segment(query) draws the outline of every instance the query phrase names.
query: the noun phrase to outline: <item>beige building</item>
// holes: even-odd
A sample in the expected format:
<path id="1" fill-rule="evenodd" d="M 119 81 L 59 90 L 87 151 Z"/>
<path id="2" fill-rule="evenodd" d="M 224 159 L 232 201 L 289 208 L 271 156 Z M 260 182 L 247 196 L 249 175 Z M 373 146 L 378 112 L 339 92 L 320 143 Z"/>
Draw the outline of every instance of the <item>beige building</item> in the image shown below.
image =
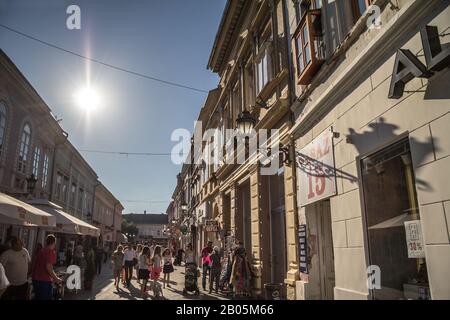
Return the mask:
<path id="1" fill-rule="evenodd" d="M 105 244 L 118 242 L 117 234 L 121 232 L 122 215 L 123 207 L 119 200 L 117 200 L 111 192 L 101 183 L 95 188 L 95 196 L 92 223 L 101 230 L 101 234 L 99 242 Z"/>
<path id="2" fill-rule="evenodd" d="M 379 18 L 376 11 L 367 10 L 368 1 L 351 6 L 352 2 L 320 1 L 290 3 L 290 21 L 295 61 L 296 101 L 291 107 L 295 114 L 295 125 L 291 132 L 295 138 L 296 150 L 298 208 L 299 278 L 295 283 L 296 299 L 450 299 L 450 284 L 448 273 L 450 266 L 450 179 L 450 101 L 449 42 L 450 10 L 448 1 L 399 1 L 369 1 L 381 9 Z"/>

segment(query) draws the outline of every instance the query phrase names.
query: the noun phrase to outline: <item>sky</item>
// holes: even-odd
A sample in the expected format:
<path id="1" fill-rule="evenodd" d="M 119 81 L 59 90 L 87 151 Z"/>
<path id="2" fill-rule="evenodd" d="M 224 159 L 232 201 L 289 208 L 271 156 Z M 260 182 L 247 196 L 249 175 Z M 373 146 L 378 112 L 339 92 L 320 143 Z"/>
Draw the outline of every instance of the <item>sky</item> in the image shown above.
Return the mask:
<path id="1" fill-rule="evenodd" d="M 66 49 L 121 68 L 204 90 L 210 90 L 218 86 L 218 77 L 206 67 L 226 0 L 132 0 L 128 1 L 118 0 L 0 0 L 0 23 L 23 33 Z M 0 27 L 0 46 L 21 71 L 48 105 L 58 119 L 62 119 L 61 126 L 69 135 L 69 139 L 77 149 L 108 151 L 170 153 L 175 144 L 171 139 L 171 132 L 178 128 L 185 128 L 191 131 L 207 94 L 165 85 L 127 73 L 114 70 L 41 44 Z M 101 182 L 121 201 L 125 208 L 124 213 L 134 212 L 141 213 L 145 210 L 149 213 L 165 212 L 176 184 L 176 176 L 181 167 L 172 163 L 170 156 L 133 156 L 80 152 L 97 173 Z M 88 113 L 77 105 L 75 96 L 88 82 L 99 97 L 98 107 L 92 112 Z M 74 4 L 81 8 L 81 30 L 70 30 L 66 27 L 67 7 Z"/>

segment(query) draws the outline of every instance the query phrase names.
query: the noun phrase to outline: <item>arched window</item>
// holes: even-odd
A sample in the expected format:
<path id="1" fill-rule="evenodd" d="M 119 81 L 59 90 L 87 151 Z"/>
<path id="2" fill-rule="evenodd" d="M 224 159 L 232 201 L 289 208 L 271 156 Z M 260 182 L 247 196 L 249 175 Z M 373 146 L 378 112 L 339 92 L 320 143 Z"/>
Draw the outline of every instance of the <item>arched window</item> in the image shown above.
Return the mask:
<path id="1" fill-rule="evenodd" d="M 26 173 L 28 156 L 30 143 L 31 139 L 31 126 L 27 123 L 26 123 L 23 128 L 21 137 L 20 142 L 19 154 L 18 167 L 18 171 L 25 174 Z"/>
<path id="2" fill-rule="evenodd" d="M 6 128 L 6 117 L 7 113 L 6 104 L 2 101 L 0 101 L 0 157 L 2 153 L 4 146 L 4 140 Z"/>

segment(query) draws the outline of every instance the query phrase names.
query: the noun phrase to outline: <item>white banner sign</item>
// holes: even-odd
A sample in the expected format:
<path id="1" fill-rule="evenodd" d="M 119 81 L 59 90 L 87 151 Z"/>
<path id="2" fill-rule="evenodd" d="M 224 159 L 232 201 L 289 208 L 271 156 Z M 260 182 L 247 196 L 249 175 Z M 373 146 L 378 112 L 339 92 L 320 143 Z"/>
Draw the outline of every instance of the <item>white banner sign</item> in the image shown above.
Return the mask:
<path id="1" fill-rule="evenodd" d="M 298 179 L 300 194 L 300 206 L 304 206 L 332 196 L 336 195 L 336 185 L 334 159 L 333 144 L 333 135 L 332 128 L 329 128 L 301 150 L 296 152 L 296 160 L 298 175 Z"/>
<path id="2" fill-rule="evenodd" d="M 408 221 L 404 222 L 406 235 L 406 241 L 408 249 L 408 258 L 425 258 L 425 254 L 422 235 L 421 228 L 421 224 L 420 220 L 414 220 L 412 221 Z"/>

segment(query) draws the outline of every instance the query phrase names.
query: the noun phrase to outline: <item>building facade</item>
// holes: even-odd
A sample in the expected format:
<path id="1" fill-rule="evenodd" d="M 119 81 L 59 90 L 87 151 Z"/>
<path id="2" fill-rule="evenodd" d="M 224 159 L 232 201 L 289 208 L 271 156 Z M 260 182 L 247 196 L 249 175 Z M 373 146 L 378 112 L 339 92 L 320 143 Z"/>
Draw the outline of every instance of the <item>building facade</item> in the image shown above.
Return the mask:
<path id="1" fill-rule="evenodd" d="M 123 215 L 123 219 L 130 223 L 132 223 L 137 227 L 138 231 L 136 238 L 137 241 L 146 241 L 153 240 L 157 243 L 162 245 L 166 245 L 169 238 L 166 234 L 166 229 L 169 223 L 168 216 L 167 214 L 147 214 L 145 211 L 144 214 L 140 214 L 132 213 Z"/>
<path id="2" fill-rule="evenodd" d="M 295 61 L 296 99 L 292 106 L 296 122 L 291 132 L 295 138 L 298 206 L 299 280 L 295 282 L 296 299 L 450 299 L 450 285 L 446 271 L 450 268 L 449 221 L 449 150 L 450 107 L 448 91 L 450 57 L 448 28 L 450 23 L 449 1 L 415 1 L 399 0 L 394 3 L 389 1 L 310 1 L 298 1 L 290 5 L 290 23 Z M 367 8 L 370 4 L 378 6 L 379 12 Z"/>
<path id="3" fill-rule="evenodd" d="M 96 186 L 95 193 L 94 209 L 93 212 L 92 223 L 101 230 L 101 235 L 99 241 L 101 244 L 106 245 L 116 243 L 118 238 L 117 234 L 121 229 L 123 206 L 103 184 Z"/>
<path id="4" fill-rule="evenodd" d="M 44 224 L 34 225 L 27 221 L 26 213 L 19 219 L 12 219 L 5 213 L 0 211 L 0 244 L 4 244 L 12 235 L 20 237 L 29 251 L 33 253 L 37 241 L 42 243 L 47 232 L 58 233 L 57 249 L 64 252 L 69 240 L 74 241 L 87 236 L 94 238 L 92 242 L 96 242 L 95 229 L 86 222 L 92 222 L 94 201 L 97 186 L 100 185 L 97 175 L 68 139 L 68 135 L 61 127 L 48 106 L 4 52 L 0 51 L 0 192 L 13 197 L 26 206 L 31 203 L 34 207 L 49 211 L 59 221 L 71 225 L 63 229 L 61 222 L 52 227 Z M 116 217 L 108 226 L 115 225 L 115 230 L 121 230 L 121 214 L 123 209 L 120 204 L 113 208 L 110 215 Z M 70 215 L 82 220 L 70 220 Z"/>
<path id="5" fill-rule="evenodd" d="M 226 249 L 234 239 L 242 241 L 250 259 L 256 276 L 253 283 L 254 297 L 261 297 L 266 283 L 284 283 L 287 299 L 450 299 L 450 284 L 445 273 L 450 267 L 448 161 L 449 157 L 449 34 L 450 10 L 448 1 L 415 1 L 411 0 L 311 1 L 230 1 L 226 5 L 207 66 L 221 77 L 218 88 L 210 92 L 198 118 L 201 122 L 193 134 L 190 153 L 179 177 L 173 197 L 173 214 L 182 232 L 178 237 L 194 244 L 197 251 L 210 239 Z M 247 152 L 248 146 L 239 149 L 239 129 L 233 137 L 224 135 L 225 146 L 220 155 L 222 161 L 210 163 L 217 149 L 211 146 L 218 137 L 205 137 L 208 129 L 238 129 L 246 122 L 259 132 L 263 129 L 278 129 L 279 144 L 283 146 L 278 169 L 271 174 L 263 174 L 267 165 Z M 212 221 L 218 224 L 212 233 L 203 228 Z M 245 161 L 238 163 L 226 159 L 242 156 Z M 196 145 L 197 134 L 204 139 Z M 270 138 L 266 145 L 275 146 Z"/>

